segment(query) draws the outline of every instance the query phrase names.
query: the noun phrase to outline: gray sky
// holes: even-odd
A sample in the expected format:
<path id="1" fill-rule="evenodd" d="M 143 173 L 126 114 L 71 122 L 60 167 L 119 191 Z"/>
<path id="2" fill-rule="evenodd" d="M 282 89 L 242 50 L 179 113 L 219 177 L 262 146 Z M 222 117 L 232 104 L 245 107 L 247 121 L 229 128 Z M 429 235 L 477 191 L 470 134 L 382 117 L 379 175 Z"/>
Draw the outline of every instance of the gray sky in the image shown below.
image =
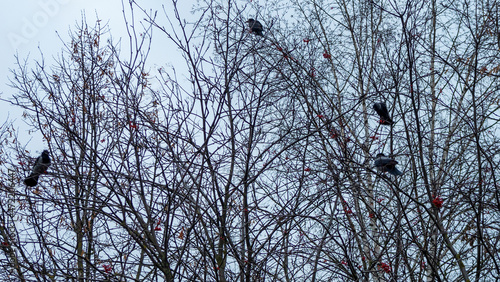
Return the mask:
<path id="1" fill-rule="evenodd" d="M 73 28 L 77 21 L 81 21 L 83 10 L 90 24 L 94 23 L 97 13 L 104 21 L 109 20 L 109 25 L 118 31 L 120 26 L 123 27 L 123 17 L 121 11 L 121 0 L 23 0 L 21 1 L 10 1 L 0 9 L 0 17 L 2 21 L 0 28 L 0 33 L 2 37 L 0 41 L 0 48 L 2 52 L 0 58 L 0 92 L 3 98 L 8 98 L 14 89 L 7 86 L 8 78 L 11 74 L 9 69 L 15 68 L 15 60 L 14 55 L 17 53 L 21 59 L 25 59 L 29 55 L 30 59 L 39 59 L 39 47 L 44 53 L 45 57 L 50 58 L 56 55 L 61 49 L 62 44 L 56 33 L 57 30 L 63 39 L 67 39 L 69 27 Z M 11 118 L 17 119 L 16 126 L 22 130 L 23 121 L 19 118 L 20 112 L 1 101 L 0 122 L 4 122 L 9 114 Z"/>
<path id="2" fill-rule="evenodd" d="M 121 37 L 126 36 L 125 27 L 122 11 L 122 0 L 18 0 L 3 4 L 0 14 L 2 21 L 0 28 L 1 37 L 0 46 L 2 52 L 0 56 L 0 95 L 4 98 L 8 98 L 14 90 L 8 86 L 8 78 L 12 76 L 9 70 L 16 67 L 14 55 L 17 53 L 22 61 L 29 56 L 29 62 L 40 58 L 39 48 L 49 64 L 52 57 L 56 56 L 61 52 L 62 42 L 57 33 L 65 41 L 69 39 L 68 32 L 70 28 L 75 31 L 75 25 L 81 21 L 84 12 L 88 23 L 91 27 L 98 16 L 103 22 L 108 24 L 115 42 Z M 21 141 L 23 146 L 32 138 L 26 149 L 37 151 L 43 150 L 40 143 L 35 135 L 27 136 L 27 129 L 21 117 L 22 112 L 18 109 L 12 107 L 4 102 L 0 102 L 1 107 L 0 116 L 0 124 L 4 122 L 7 118 L 16 120 L 14 127 L 18 129 L 20 137 L 27 138 L 26 142 Z M 151 51 L 150 62 L 155 63 L 150 67 L 155 68 L 176 63 L 169 60 L 173 58 L 183 59 L 178 56 L 172 56 L 173 46 L 167 46 L 160 32 L 156 31 L 154 37 L 154 45 Z M 170 1 L 147 0 L 140 0 L 145 5 L 155 5 L 157 10 L 161 8 L 160 4 L 164 2 L 167 7 Z M 195 1 L 191 0 L 185 0 L 182 6 L 187 12 Z M 136 20 L 145 18 L 140 10 L 136 9 Z M 165 54 L 169 54 L 168 58 Z"/>

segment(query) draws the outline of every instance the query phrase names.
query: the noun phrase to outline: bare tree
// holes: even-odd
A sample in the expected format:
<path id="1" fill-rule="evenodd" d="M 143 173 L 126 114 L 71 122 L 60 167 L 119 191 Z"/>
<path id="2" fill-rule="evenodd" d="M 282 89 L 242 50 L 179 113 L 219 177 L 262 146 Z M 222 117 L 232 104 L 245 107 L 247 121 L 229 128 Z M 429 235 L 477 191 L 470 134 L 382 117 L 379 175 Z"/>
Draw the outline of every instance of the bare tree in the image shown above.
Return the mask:
<path id="1" fill-rule="evenodd" d="M 54 65 L 46 66 L 43 60 L 32 69 L 20 62 L 11 84 L 18 91 L 10 102 L 22 108 L 32 128 L 42 133 L 54 162 L 38 187 L 31 190 L 16 184 L 33 162 L 20 145 L 11 146 L 10 174 L 2 170 L 2 191 L 16 201 L 1 212 L 5 278 L 46 280 L 235 281 L 484 281 L 499 279 L 498 215 L 500 203 L 497 180 L 499 171 L 498 98 L 498 2 L 482 1 L 453 3 L 445 1 L 363 1 L 359 2 L 293 1 L 241 2 L 201 1 L 188 16 L 175 0 L 154 13 L 140 1 L 129 3 L 127 59 L 112 41 L 103 42 L 109 31 L 98 23 L 92 29 L 82 21 Z M 155 38 L 167 39 L 183 57 L 186 73 L 176 67 L 148 67 L 149 49 L 155 47 Z M 403 175 L 394 176 L 375 169 L 374 158 L 380 152 L 395 160 Z M 384 101 L 395 124 L 383 124 L 371 106 Z M 246 23 L 251 17 L 263 24 L 263 37 L 253 34 Z M 147 19 L 140 22 L 134 19 L 139 12 Z M 145 30 L 133 28 L 141 23 Z"/>

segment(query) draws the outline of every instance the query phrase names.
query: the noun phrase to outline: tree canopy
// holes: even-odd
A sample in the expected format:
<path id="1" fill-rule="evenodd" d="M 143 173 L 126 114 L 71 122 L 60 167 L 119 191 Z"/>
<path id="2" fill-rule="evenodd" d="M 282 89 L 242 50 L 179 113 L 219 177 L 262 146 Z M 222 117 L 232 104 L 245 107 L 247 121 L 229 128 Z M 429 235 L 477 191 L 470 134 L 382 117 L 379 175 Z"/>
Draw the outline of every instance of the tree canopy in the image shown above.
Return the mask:
<path id="1" fill-rule="evenodd" d="M 18 106 L 31 129 L 41 134 L 40 152 L 28 152 L 10 124 L 1 125 L 0 137 L 4 147 L 0 155 L 1 210 L 0 215 L 0 277 L 6 281 L 58 280 L 101 281 L 491 281 L 500 279 L 500 168 L 500 105 L 497 92 L 500 84 L 500 27 L 497 1 L 400 0 L 378 1 L 198 1 L 191 14 L 180 12 L 179 1 L 173 0 L 154 13 L 142 1 L 130 1 L 129 13 L 124 13 L 129 38 L 122 39 L 124 48 L 107 38 L 114 32 L 100 22 L 79 24 L 70 32 L 71 40 L 61 43 L 62 51 L 50 61 L 38 60 L 33 68 L 20 59 L 10 78 L 14 93 L 6 102 Z M 42 150 L 47 149 L 53 162 L 34 188 L 22 185 Z M 177 50 L 165 50 L 163 58 L 149 57 L 158 40 L 166 40 Z M 265 28 L 262 37 L 252 34 L 247 19 L 257 19 Z M 175 54 L 182 54 L 182 66 L 166 64 Z M 375 159 L 380 152 L 387 156 L 377 170 Z M 373 107 L 385 103 L 384 116 Z M 396 162 L 401 175 L 389 174 Z"/>

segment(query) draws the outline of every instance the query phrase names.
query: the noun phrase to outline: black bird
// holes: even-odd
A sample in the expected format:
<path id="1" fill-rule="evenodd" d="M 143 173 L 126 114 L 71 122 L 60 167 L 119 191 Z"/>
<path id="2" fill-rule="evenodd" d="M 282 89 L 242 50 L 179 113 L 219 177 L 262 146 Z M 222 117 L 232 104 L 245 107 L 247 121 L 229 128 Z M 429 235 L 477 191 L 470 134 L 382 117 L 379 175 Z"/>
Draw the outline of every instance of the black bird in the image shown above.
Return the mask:
<path id="1" fill-rule="evenodd" d="M 398 175 L 402 175 L 402 172 L 400 171 L 396 168 L 396 164 L 398 164 L 398 162 L 391 158 L 387 157 L 384 154 L 380 153 L 378 153 L 374 161 L 375 167 L 379 170 L 383 172 L 388 172 L 391 174 L 398 176 Z"/>
<path id="2" fill-rule="evenodd" d="M 31 173 L 24 181 L 24 184 L 30 187 L 33 187 L 37 185 L 39 176 L 47 171 L 47 170 L 50 165 L 51 161 L 48 150 L 44 150 L 41 155 L 36 160 Z"/>
<path id="3" fill-rule="evenodd" d="M 385 125 L 391 125 L 394 123 L 390 117 L 388 110 L 384 102 L 380 102 L 382 103 L 375 103 L 373 106 L 373 108 L 377 113 L 380 117 L 380 124 Z"/>
<path id="4" fill-rule="evenodd" d="M 252 32 L 256 34 L 256 35 L 263 36 L 263 29 L 262 24 L 258 21 L 255 20 L 251 18 L 247 20 L 247 22 L 248 26 Z"/>

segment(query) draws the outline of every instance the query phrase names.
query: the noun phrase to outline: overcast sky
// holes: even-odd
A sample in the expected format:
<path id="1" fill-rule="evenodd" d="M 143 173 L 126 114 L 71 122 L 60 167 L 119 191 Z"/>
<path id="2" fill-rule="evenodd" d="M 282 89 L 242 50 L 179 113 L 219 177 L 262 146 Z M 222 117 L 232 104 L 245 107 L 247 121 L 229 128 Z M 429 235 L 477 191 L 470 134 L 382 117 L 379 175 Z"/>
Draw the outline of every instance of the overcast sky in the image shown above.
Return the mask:
<path id="1" fill-rule="evenodd" d="M 8 4 L 4 3 L 0 13 L 1 20 L 0 33 L 3 37 L 0 41 L 0 47 L 2 51 L 0 58 L 0 92 L 3 98 L 8 98 L 14 90 L 8 86 L 8 78 L 11 74 L 9 69 L 15 68 L 15 54 L 17 53 L 22 60 L 29 56 L 34 59 L 39 57 L 38 47 L 43 51 L 45 56 L 49 58 L 56 55 L 61 49 L 62 44 L 56 33 L 57 30 L 63 38 L 67 39 L 69 27 L 73 28 L 77 21 L 81 21 L 83 11 L 91 25 L 96 19 L 96 12 L 102 20 L 109 19 L 109 23 L 118 33 L 120 25 L 123 26 L 123 17 L 121 11 L 121 0 L 23 0 L 21 1 L 8 1 Z M 20 111 L 1 101 L 0 122 L 4 122 L 9 114 L 11 119 L 16 119 L 15 127 L 23 130 L 23 122 L 19 117 Z"/>
<path id="2" fill-rule="evenodd" d="M 101 20 L 109 25 L 113 38 L 117 39 L 126 35 L 122 11 L 122 0 L 19 0 L 17 1 L 8 1 L 8 7 L 4 2 L 0 14 L 2 21 L 0 28 L 1 37 L 0 46 L 2 52 L 0 56 L 0 95 L 4 98 L 8 98 L 14 90 L 8 86 L 8 77 L 12 75 L 9 70 L 15 68 L 15 53 L 23 60 L 29 55 L 30 61 L 40 58 L 39 47 L 48 60 L 61 52 L 62 43 L 56 32 L 65 40 L 69 39 L 68 32 L 70 28 L 74 30 L 76 24 L 81 22 L 82 14 L 85 13 L 88 25 L 92 26 L 96 19 L 96 13 Z M 0 123 L 4 122 L 8 116 L 12 119 L 16 119 L 15 125 L 20 131 L 20 135 L 26 134 L 26 128 L 20 116 L 22 112 L 18 109 L 12 107 L 4 102 L 0 102 L 1 107 L 0 116 Z M 157 10 L 162 2 L 168 7 L 170 1 L 148 0 L 140 0 L 147 8 L 154 4 Z M 162 58 L 151 60 L 160 65 L 172 64 L 171 58 L 176 56 L 167 56 L 163 55 Z M 158 56 L 158 54 L 172 54 L 172 50 L 161 50 L 157 47 L 152 52 L 152 56 Z M 188 12 L 195 0 L 184 0 L 181 7 Z M 163 41 L 161 33 L 157 32 L 153 36 L 154 42 Z M 29 145 L 28 149 L 40 151 L 44 148 Z M 136 9 L 136 18 L 143 18 L 141 12 Z M 40 146 L 39 142 L 32 141 Z"/>

